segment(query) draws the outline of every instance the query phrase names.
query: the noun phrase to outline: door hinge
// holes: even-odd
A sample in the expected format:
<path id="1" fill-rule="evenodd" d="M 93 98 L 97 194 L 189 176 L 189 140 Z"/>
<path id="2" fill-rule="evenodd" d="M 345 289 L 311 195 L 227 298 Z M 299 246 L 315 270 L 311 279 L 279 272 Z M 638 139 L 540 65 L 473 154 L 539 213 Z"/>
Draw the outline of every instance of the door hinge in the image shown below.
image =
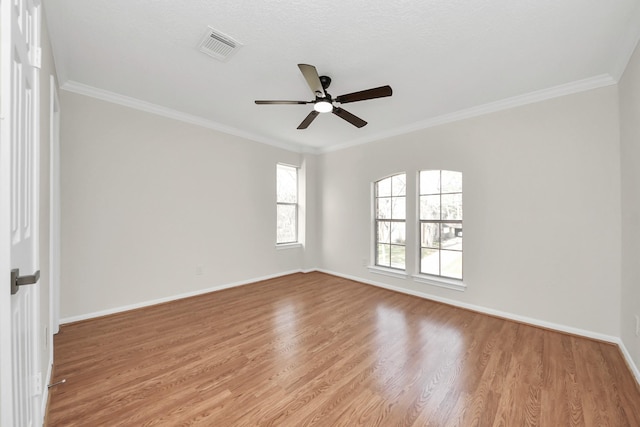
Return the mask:
<path id="1" fill-rule="evenodd" d="M 11 293 L 12 295 L 17 293 L 20 286 L 28 285 L 37 283 L 39 279 L 40 275 L 40 270 L 37 271 L 32 275 L 19 276 L 19 269 L 11 269 L 11 277 L 10 281 L 11 289 Z"/>

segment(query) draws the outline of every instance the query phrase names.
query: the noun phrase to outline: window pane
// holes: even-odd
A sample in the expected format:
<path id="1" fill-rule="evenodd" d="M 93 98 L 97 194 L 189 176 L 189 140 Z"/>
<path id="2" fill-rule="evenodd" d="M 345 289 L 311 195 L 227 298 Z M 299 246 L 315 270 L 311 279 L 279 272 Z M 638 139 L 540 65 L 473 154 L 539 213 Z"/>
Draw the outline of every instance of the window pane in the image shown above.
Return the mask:
<path id="1" fill-rule="evenodd" d="M 386 197 L 391 196 L 391 178 L 388 178 L 381 180 L 376 183 L 376 196 L 379 197 Z"/>
<path id="2" fill-rule="evenodd" d="M 376 230 L 376 265 L 404 269 L 405 263 L 405 250 L 406 230 L 404 221 L 406 217 L 406 174 L 403 173 L 375 182 L 375 208 Z"/>
<path id="3" fill-rule="evenodd" d="M 439 269 L 439 257 L 440 251 L 436 249 L 427 249 L 423 248 L 421 251 L 421 273 L 429 274 L 438 275 L 440 274 Z"/>
<path id="4" fill-rule="evenodd" d="M 420 184 L 419 193 L 420 243 L 421 254 L 420 269 L 421 273 L 453 278 L 462 279 L 463 221 L 462 190 L 462 173 L 454 171 L 421 171 L 419 175 Z"/>
<path id="5" fill-rule="evenodd" d="M 391 245 L 385 244 L 377 244 L 377 265 L 390 267 Z"/>
<path id="6" fill-rule="evenodd" d="M 392 177 L 392 196 L 406 196 L 406 174 L 400 174 Z"/>
<path id="7" fill-rule="evenodd" d="M 277 165 L 277 202 L 284 203 L 297 203 L 297 168 L 283 165 Z"/>
<path id="8" fill-rule="evenodd" d="M 420 194 L 436 194 L 440 193 L 440 170 L 435 170 L 431 171 L 420 171 Z"/>
<path id="9" fill-rule="evenodd" d="M 392 197 L 392 214 L 391 219 L 399 219 L 403 220 L 406 219 L 406 197 L 402 196 L 403 197 Z"/>
<path id="10" fill-rule="evenodd" d="M 442 193 L 447 193 L 462 192 L 462 173 L 460 172 L 442 170 Z"/>
<path id="11" fill-rule="evenodd" d="M 297 241 L 296 218 L 296 205 L 277 205 L 277 243 L 291 243 Z"/>
<path id="12" fill-rule="evenodd" d="M 453 278 L 462 279 L 462 252 L 442 250 L 441 253 L 441 275 Z"/>
<path id="13" fill-rule="evenodd" d="M 440 228 L 438 223 L 421 223 L 421 247 L 438 248 L 440 247 Z"/>
<path id="14" fill-rule="evenodd" d="M 404 269 L 405 267 L 405 247 L 401 246 L 391 245 L 391 267 L 395 268 Z"/>
<path id="15" fill-rule="evenodd" d="M 391 225 L 391 243 L 404 245 L 406 240 L 405 233 L 405 222 L 399 223 L 394 221 Z"/>
<path id="16" fill-rule="evenodd" d="M 420 196 L 420 220 L 440 220 L 440 195 L 433 196 Z"/>
<path id="17" fill-rule="evenodd" d="M 456 194 L 443 194 L 441 197 L 441 204 L 442 220 L 462 220 L 463 215 L 462 208 L 462 193 Z"/>
<path id="18" fill-rule="evenodd" d="M 449 224 L 445 223 L 441 225 L 441 241 L 442 249 L 449 249 L 458 250 L 462 251 L 462 224 L 457 223 Z"/>
<path id="19" fill-rule="evenodd" d="M 391 219 L 391 197 L 380 198 L 376 199 L 376 219 Z"/>
<path id="20" fill-rule="evenodd" d="M 382 243 L 391 243 L 391 223 L 387 221 L 378 221 L 377 234 L 377 242 Z"/>

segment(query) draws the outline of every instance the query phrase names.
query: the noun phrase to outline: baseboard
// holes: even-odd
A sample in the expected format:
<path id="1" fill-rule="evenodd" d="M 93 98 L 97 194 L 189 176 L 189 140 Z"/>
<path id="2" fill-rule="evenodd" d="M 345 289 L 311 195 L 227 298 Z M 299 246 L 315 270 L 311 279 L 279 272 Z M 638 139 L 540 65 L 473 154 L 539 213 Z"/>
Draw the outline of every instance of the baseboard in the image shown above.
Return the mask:
<path id="1" fill-rule="evenodd" d="M 80 321 L 122 312 L 146 307 L 159 304 L 182 299 L 213 292 L 245 285 L 261 281 L 275 278 L 297 273 L 306 273 L 317 270 L 304 270 L 298 269 L 250 279 L 215 286 L 186 293 L 171 296 L 142 302 L 113 308 L 60 319 L 61 325 Z"/>
<path id="2" fill-rule="evenodd" d="M 546 321 L 480 306 L 440 297 L 429 294 L 398 287 L 375 281 L 322 269 L 318 269 L 317 271 L 374 286 L 422 298 L 447 304 L 481 313 L 543 328 L 565 333 L 611 343 L 617 345 L 620 350 L 627 365 L 634 377 L 639 387 L 640 385 L 640 370 L 634 361 L 621 338 L 617 337 Z"/>
<path id="3" fill-rule="evenodd" d="M 384 283 L 373 281 L 359 277 L 340 273 L 323 269 L 317 269 L 317 271 L 374 286 L 446 304 L 493 316 L 560 332 L 611 343 L 617 345 L 629 369 L 632 373 L 639 387 L 640 385 L 640 370 L 634 361 L 621 338 L 617 337 L 555 323 L 480 306 L 440 297 L 433 295 L 390 285 Z"/>
<path id="4" fill-rule="evenodd" d="M 458 301 L 433 295 L 425 292 L 416 291 L 358 277 L 344 274 L 328 270 L 318 269 L 317 271 L 374 286 L 418 297 L 438 302 L 497 317 L 547 329 L 616 344 L 622 341 L 617 337 L 613 336 L 573 327 L 519 315 L 512 313 Z"/>
<path id="5" fill-rule="evenodd" d="M 310 273 L 316 271 L 401 293 L 418 297 L 489 315 L 560 332 L 616 344 L 620 350 L 629 368 L 633 374 L 638 384 L 640 385 L 640 372 L 620 337 L 613 336 L 529 317 L 445 298 L 426 293 L 399 287 L 325 269 L 312 268 L 288 271 L 266 276 L 215 286 L 200 290 L 164 298 L 156 299 L 144 302 L 61 319 L 59 324 L 65 324 L 149 306 L 231 288 L 297 273 Z M 51 363 L 45 384 L 51 383 Z M 46 402 L 47 389 L 43 393 L 43 402 Z"/>
<path id="6" fill-rule="evenodd" d="M 640 371 L 634 361 L 627 349 L 622 339 L 618 338 L 617 340 L 617 344 L 629 368 L 633 373 L 637 383 L 640 387 Z"/>

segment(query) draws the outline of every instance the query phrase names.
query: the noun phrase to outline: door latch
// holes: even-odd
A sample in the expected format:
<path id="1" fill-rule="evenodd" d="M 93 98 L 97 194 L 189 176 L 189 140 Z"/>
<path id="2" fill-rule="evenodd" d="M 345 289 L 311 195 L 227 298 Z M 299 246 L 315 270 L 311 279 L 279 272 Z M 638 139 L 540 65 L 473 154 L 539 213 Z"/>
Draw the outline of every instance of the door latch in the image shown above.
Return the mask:
<path id="1" fill-rule="evenodd" d="M 40 274 L 40 270 L 37 271 L 32 275 L 19 276 L 19 269 L 11 269 L 11 293 L 12 295 L 17 293 L 20 286 L 34 284 L 39 280 Z"/>

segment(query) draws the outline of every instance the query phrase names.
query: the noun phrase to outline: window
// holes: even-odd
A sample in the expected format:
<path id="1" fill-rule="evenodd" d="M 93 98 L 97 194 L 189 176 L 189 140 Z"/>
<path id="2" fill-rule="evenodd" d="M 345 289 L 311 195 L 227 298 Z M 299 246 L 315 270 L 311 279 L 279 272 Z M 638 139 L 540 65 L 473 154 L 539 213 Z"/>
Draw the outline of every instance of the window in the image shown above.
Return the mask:
<path id="1" fill-rule="evenodd" d="M 462 222 L 462 172 L 439 170 L 420 171 L 419 178 L 419 215 L 420 237 L 420 273 L 462 280 L 462 243 L 463 239 Z"/>
<path id="2" fill-rule="evenodd" d="M 298 169 L 295 167 L 279 164 L 277 166 L 277 235 L 276 244 L 298 243 L 298 232 L 297 228 L 298 216 Z"/>
<path id="3" fill-rule="evenodd" d="M 398 174 L 375 182 L 375 214 L 375 264 L 379 266 L 405 270 L 405 252 L 406 186 L 406 174 Z"/>

